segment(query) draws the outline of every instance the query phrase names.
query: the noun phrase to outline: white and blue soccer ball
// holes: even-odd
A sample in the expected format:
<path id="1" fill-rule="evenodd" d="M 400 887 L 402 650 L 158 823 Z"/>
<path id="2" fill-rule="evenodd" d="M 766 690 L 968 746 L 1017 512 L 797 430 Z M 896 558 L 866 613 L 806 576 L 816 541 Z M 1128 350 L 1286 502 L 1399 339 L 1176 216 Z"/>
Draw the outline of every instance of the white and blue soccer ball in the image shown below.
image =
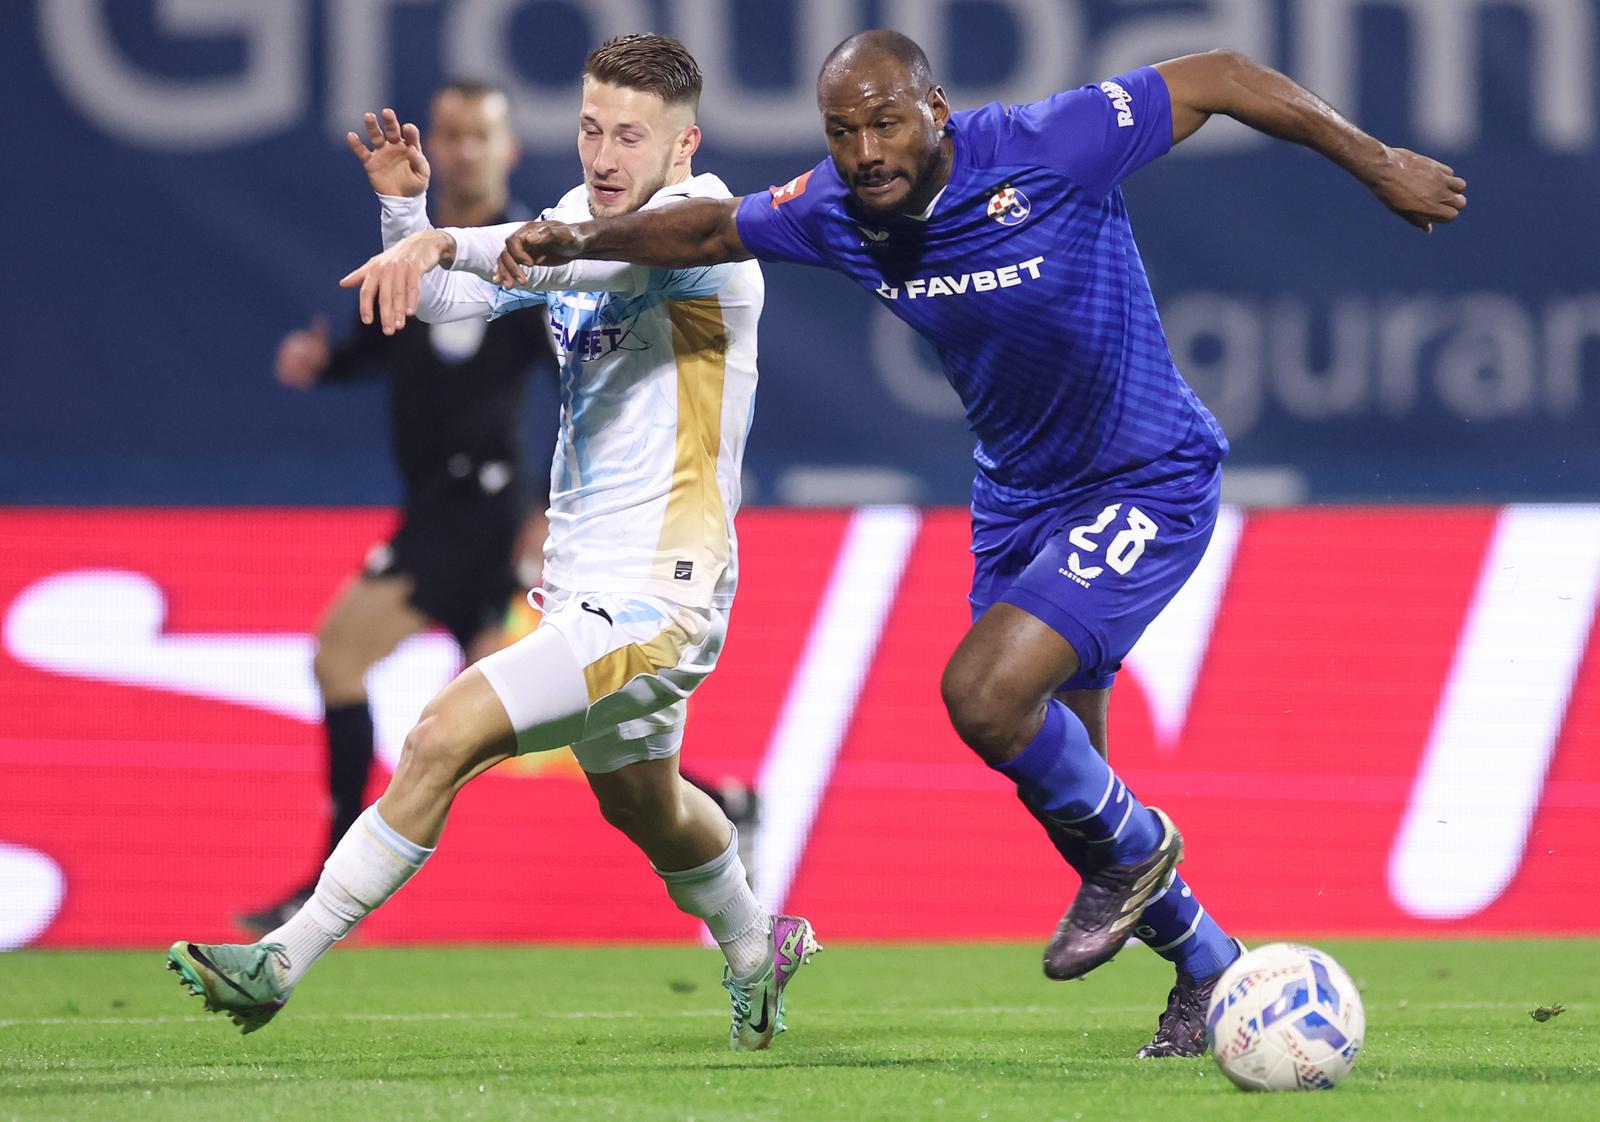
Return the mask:
<path id="1" fill-rule="evenodd" d="M 1331 956 L 1314 948 L 1292 943 L 1273 943 L 1245 953 L 1226 970 L 1215 987 L 1207 1021 L 1208 1042 L 1217 1063 L 1225 1075 L 1242 1090 L 1331 1090 L 1351 1071 L 1361 1048 L 1365 1030 L 1365 1014 L 1359 994 L 1348 974 Z"/>

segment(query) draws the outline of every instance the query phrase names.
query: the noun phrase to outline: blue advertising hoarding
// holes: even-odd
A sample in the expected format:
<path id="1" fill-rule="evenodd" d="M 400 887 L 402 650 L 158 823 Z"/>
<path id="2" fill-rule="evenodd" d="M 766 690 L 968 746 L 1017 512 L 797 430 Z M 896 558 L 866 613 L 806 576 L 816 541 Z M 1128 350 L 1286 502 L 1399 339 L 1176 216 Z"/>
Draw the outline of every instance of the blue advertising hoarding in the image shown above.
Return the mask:
<path id="1" fill-rule="evenodd" d="M 278 337 L 318 312 L 349 318 L 353 301 L 334 282 L 376 249 L 376 207 L 341 138 L 366 109 L 386 104 L 422 121 L 430 89 L 446 77 L 475 75 L 507 86 L 526 153 L 514 181 L 527 206 L 544 207 L 581 178 L 575 152 L 576 83 L 587 48 L 619 30 L 661 30 L 685 39 L 706 72 L 699 170 L 715 171 L 739 194 L 788 180 L 824 152 L 811 84 L 825 50 L 861 26 L 893 25 L 923 42 L 956 107 L 1033 98 L 1174 55 L 1226 45 L 1287 71 L 1385 140 L 1436 155 L 1468 178 L 1471 203 L 1462 221 L 1427 238 L 1386 213 L 1360 186 L 1319 157 L 1221 120 L 1127 183 L 1129 206 L 1179 365 L 1230 432 L 1233 468 L 1281 481 L 1290 498 L 1593 498 L 1600 487 L 1600 11 L 1592 0 L 402 0 L 28 0 L 7 6 L 1 40 L 8 153 L 4 408 L 0 410 L 0 502 L 368 503 L 395 497 L 379 390 L 368 388 L 293 394 L 270 377 Z M 960 407 L 922 344 L 842 278 L 771 265 L 762 335 L 762 390 L 747 462 L 756 501 L 903 499 L 963 503 L 971 468 Z"/>

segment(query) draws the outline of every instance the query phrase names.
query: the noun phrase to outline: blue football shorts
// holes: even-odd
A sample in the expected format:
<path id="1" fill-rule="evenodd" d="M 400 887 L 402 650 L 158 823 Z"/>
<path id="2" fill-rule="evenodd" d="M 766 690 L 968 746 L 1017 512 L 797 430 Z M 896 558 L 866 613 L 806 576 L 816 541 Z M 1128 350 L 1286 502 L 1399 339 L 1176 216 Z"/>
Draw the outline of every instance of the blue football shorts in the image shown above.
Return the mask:
<path id="1" fill-rule="evenodd" d="M 1080 657 L 1080 669 L 1061 689 L 1109 689 L 1126 654 L 1199 565 L 1213 531 L 1219 509 L 1220 469 L 1213 466 L 1181 481 L 1134 489 L 1114 485 L 1088 493 L 1065 504 L 1020 515 L 999 513 L 974 505 L 972 548 L 975 566 L 970 602 L 974 621 L 995 602 L 1011 603 L 1046 623 L 1070 643 Z"/>

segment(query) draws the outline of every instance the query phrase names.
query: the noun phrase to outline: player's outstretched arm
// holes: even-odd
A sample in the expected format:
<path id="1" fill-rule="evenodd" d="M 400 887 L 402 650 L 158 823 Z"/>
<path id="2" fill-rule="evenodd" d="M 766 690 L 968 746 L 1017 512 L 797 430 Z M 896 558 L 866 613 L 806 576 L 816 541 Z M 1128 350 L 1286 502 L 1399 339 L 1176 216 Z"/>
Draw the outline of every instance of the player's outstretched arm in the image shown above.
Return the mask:
<path id="1" fill-rule="evenodd" d="M 457 246 L 449 232 L 429 228 L 411 234 L 342 278 L 339 286 L 358 289 L 360 315 L 363 323 L 379 322 L 385 335 L 393 335 L 412 315 L 432 323 L 488 316 L 492 308 L 493 286 L 473 275 L 442 272 L 452 263 Z"/>
<path id="2" fill-rule="evenodd" d="M 1284 75 L 1233 51 L 1215 51 L 1173 59 L 1156 65 L 1171 94 L 1174 145 L 1196 132 L 1212 114 L 1223 114 L 1274 137 L 1303 144 L 1325 155 L 1367 185 L 1387 207 L 1416 227 L 1431 233 L 1433 223 L 1452 222 L 1466 205 L 1465 183 L 1450 167 L 1410 150 L 1390 147 L 1356 127 L 1325 102 Z"/>
<path id="3" fill-rule="evenodd" d="M 527 223 L 508 238 L 494 277 L 497 283 L 509 286 L 521 285 L 527 277 L 523 267 L 559 265 L 573 259 L 613 260 L 664 268 L 684 268 L 746 260 L 752 257 L 739 238 L 735 217 L 740 201 L 736 199 L 690 199 L 632 213 L 578 224 L 538 221 Z"/>

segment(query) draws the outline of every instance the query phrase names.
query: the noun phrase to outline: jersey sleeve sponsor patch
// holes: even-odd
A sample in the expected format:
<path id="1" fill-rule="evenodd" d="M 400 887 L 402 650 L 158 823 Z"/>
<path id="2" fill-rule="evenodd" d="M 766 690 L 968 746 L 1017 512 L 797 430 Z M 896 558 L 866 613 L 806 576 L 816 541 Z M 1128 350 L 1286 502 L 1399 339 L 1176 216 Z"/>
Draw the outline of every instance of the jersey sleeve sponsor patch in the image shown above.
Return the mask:
<path id="1" fill-rule="evenodd" d="M 1108 80 L 1100 83 L 1099 87 L 1108 97 L 1116 114 L 1116 123 L 1119 128 L 1129 128 L 1135 124 L 1131 96 L 1121 84 L 1113 80 Z"/>
<path id="2" fill-rule="evenodd" d="M 805 172 L 782 185 L 770 187 L 771 206 L 775 208 L 804 194 L 814 169 Z"/>

